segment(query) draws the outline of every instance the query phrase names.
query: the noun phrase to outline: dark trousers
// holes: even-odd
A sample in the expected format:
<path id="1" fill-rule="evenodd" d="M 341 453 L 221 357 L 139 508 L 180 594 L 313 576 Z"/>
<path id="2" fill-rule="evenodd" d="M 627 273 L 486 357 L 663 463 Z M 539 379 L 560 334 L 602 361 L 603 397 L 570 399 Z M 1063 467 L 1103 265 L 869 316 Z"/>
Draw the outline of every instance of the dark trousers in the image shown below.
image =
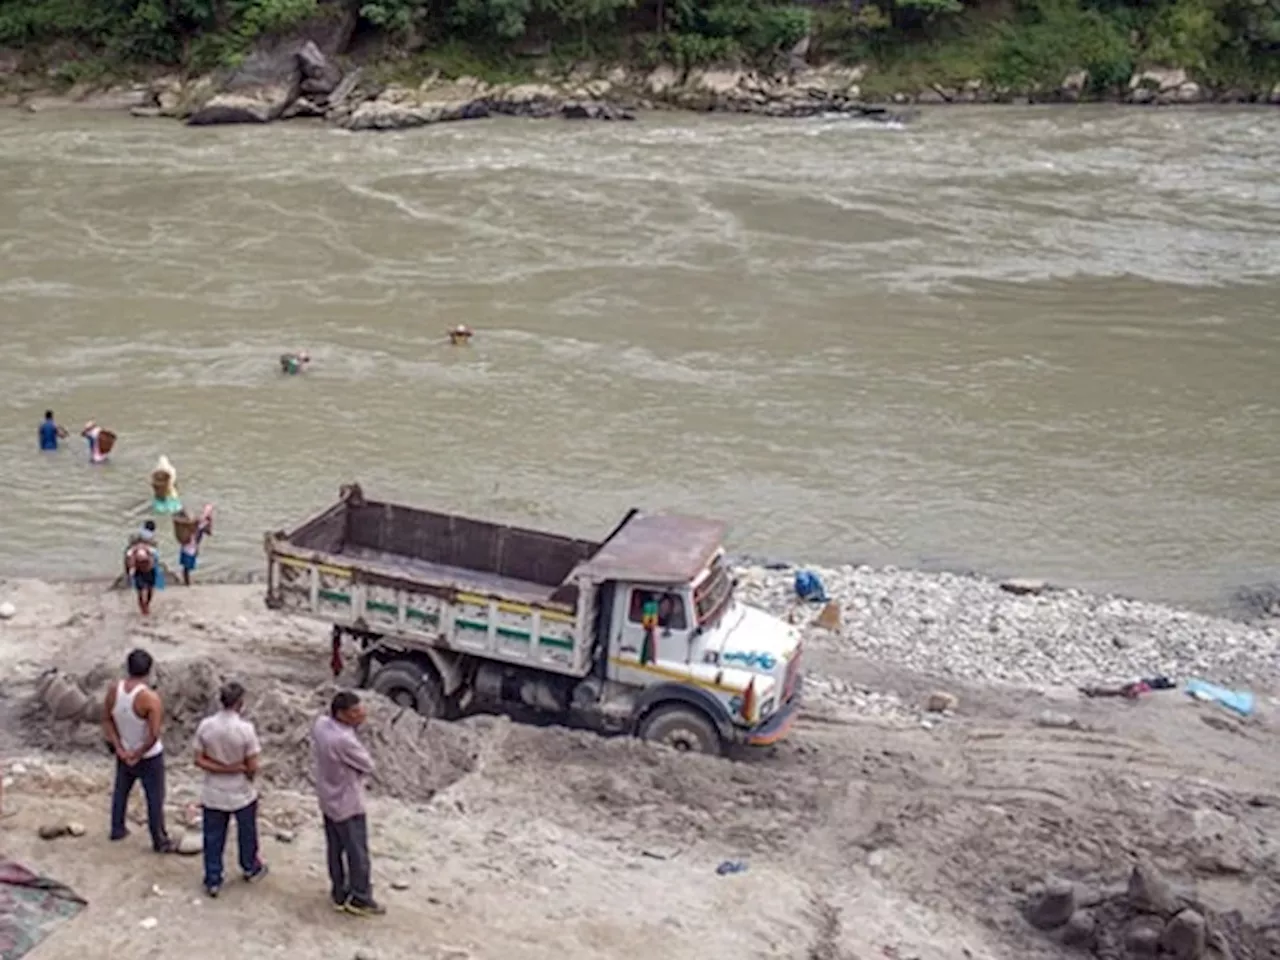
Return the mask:
<path id="1" fill-rule="evenodd" d="M 328 868 L 331 884 L 331 897 L 336 904 L 346 902 L 349 898 L 357 903 L 372 903 L 371 870 L 366 816 L 362 814 L 338 822 L 326 816 L 324 822 Z"/>
<path id="2" fill-rule="evenodd" d="M 221 886 L 223 879 L 223 857 L 231 820 L 234 816 L 236 824 L 238 858 L 241 871 L 246 877 L 255 874 L 260 867 L 257 819 L 257 800 L 234 812 L 202 807 L 204 882 L 207 888 Z"/>
<path id="3" fill-rule="evenodd" d="M 126 816 L 128 800 L 136 780 L 141 780 L 146 801 L 148 826 L 153 848 L 158 852 L 163 852 L 168 846 L 164 812 L 165 784 L 164 753 L 141 759 L 136 765 L 128 766 L 117 758 L 116 769 L 111 809 L 111 840 L 119 840 L 127 835 Z"/>

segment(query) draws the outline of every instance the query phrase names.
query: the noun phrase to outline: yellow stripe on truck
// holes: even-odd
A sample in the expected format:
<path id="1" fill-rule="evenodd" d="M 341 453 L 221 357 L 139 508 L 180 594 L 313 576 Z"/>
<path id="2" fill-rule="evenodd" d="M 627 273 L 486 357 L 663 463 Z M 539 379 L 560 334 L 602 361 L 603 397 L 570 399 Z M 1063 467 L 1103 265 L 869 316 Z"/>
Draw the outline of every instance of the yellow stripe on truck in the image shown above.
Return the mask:
<path id="1" fill-rule="evenodd" d="M 619 658 L 610 658 L 610 663 L 621 668 L 632 669 L 706 689 L 732 695 L 739 695 L 745 692 L 746 686 L 738 688 L 701 679 L 679 671 L 661 667 L 652 664 L 642 665 L 637 661 Z"/>
<path id="2" fill-rule="evenodd" d="M 276 556 L 276 560 L 280 565 L 303 569 L 309 569 L 314 568 L 323 573 L 344 578 L 351 579 L 353 575 L 351 569 L 316 563 L 280 556 Z"/>
<path id="3" fill-rule="evenodd" d="M 540 614 L 543 619 L 572 624 L 575 623 L 575 617 L 546 609 L 497 600 L 496 606 L 499 611 L 509 613 L 533 616 L 535 612 Z M 458 601 L 487 607 L 490 601 L 489 597 L 459 592 L 457 596 Z"/>

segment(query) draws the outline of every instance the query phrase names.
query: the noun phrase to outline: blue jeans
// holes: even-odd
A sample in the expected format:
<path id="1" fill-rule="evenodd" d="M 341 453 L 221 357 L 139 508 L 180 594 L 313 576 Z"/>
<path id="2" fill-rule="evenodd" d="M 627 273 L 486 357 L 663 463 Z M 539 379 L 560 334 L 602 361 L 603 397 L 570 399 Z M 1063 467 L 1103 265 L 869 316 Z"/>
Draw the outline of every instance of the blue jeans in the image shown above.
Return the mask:
<path id="1" fill-rule="evenodd" d="M 164 819 L 165 783 L 164 753 L 142 759 L 131 768 L 117 758 L 111 809 L 111 825 L 110 836 L 112 840 L 119 840 L 127 836 L 126 815 L 128 800 L 135 782 L 141 780 L 147 808 L 147 818 L 153 849 L 159 852 L 165 851 L 169 843 Z"/>
<path id="2" fill-rule="evenodd" d="M 246 806 L 233 812 L 203 807 L 202 823 L 203 831 L 204 882 L 206 887 L 217 887 L 223 884 L 223 857 L 231 819 L 235 818 L 236 826 L 239 867 L 244 875 L 251 876 L 261 868 L 257 822 L 257 799 Z"/>

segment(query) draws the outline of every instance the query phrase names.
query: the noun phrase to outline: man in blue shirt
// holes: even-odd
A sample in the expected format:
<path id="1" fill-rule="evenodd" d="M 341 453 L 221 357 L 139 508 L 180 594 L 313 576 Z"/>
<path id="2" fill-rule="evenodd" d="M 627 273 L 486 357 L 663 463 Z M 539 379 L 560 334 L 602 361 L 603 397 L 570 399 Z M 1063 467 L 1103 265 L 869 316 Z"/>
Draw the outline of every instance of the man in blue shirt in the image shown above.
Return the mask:
<path id="1" fill-rule="evenodd" d="M 39 443 L 41 451 L 56 451 L 58 447 L 58 439 L 67 439 L 68 433 L 54 421 L 54 413 L 50 410 L 45 412 L 45 418 L 39 427 Z"/>

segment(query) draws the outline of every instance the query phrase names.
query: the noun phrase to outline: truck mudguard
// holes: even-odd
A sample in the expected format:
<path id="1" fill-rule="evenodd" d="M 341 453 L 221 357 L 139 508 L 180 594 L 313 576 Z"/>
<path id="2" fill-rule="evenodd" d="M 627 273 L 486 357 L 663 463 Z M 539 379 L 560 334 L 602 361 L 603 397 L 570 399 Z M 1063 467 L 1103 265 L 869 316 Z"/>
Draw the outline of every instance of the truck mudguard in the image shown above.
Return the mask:
<path id="1" fill-rule="evenodd" d="M 701 689 L 677 683 L 662 683 L 645 688 L 637 700 L 633 715 L 633 724 L 637 729 L 641 720 L 657 706 L 664 703 L 679 702 L 698 708 L 712 720 L 721 736 L 727 739 L 732 739 L 734 726 L 728 712 L 723 704 L 709 693 Z"/>

